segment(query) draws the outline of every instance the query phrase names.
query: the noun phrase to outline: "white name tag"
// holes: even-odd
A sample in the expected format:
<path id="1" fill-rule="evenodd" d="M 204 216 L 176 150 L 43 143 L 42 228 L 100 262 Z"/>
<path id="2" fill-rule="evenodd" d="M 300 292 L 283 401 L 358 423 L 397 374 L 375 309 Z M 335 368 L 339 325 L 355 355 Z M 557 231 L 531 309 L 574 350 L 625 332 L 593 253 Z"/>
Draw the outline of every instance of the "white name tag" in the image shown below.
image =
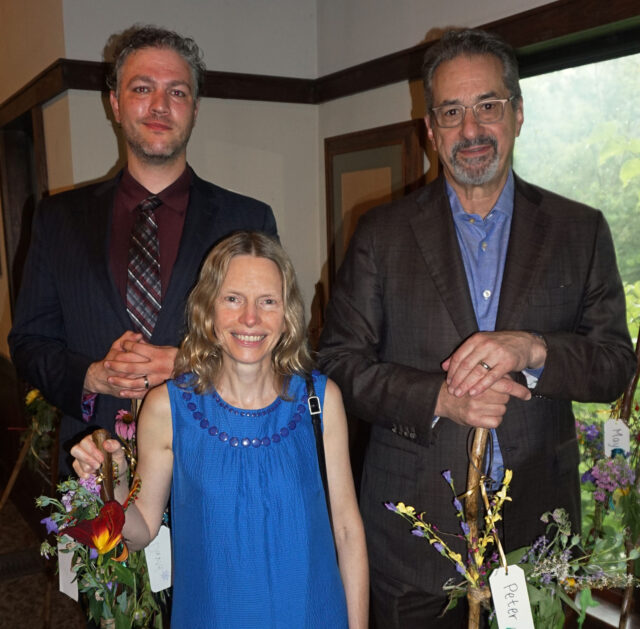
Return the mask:
<path id="1" fill-rule="evenodd" d="M 72 566 L 73 552 L 65 552 L 63 549 L 70 547 L 72 545 L 58 542 L 58 555 L 59 577 L 59 591 L 65 594 L 74 600 L 78 602 L 78 585 L 75 579 L 75 574 L 72 570 Z"/>
<path id="2" fill-rule="evenodd" d="M 630 452 L 630 434 L 628 426 L 622 420 L 610 419 L 604 423 L 604 444 L 605 456 L 612 457 L 615 450 L 620 450 L 623 455 L 628 456 Z"/>
<path id="3" fill-rule="evenodd" d="M 628 456 L 631 451 L 631 441 L 629 437 L 629 427 L 622 421 L 618 419 L 608 419 L 604 424 L 604 452 L 606 456 L 613 456 L 620 453 L 613 451 L 621 450 L 620 454 Z"/>
<path id="4" fill-rule="evenodd" d="M 145 549 L 145 556 L 149 573 L 151 591 L 156 592 L 169 588 L 172 584 L 172 568 L 170 531 L 166 525 L 162 525 L 157 536 Z"/>
<path id="5" fill-rule="evenodd" d="M 524 572 L 519 566 L 509 565 L 507 574 L 502 566 L 494 570 L 489 579 L 493 602 L 499 629 L 535 629 L 533 621 Z"/>

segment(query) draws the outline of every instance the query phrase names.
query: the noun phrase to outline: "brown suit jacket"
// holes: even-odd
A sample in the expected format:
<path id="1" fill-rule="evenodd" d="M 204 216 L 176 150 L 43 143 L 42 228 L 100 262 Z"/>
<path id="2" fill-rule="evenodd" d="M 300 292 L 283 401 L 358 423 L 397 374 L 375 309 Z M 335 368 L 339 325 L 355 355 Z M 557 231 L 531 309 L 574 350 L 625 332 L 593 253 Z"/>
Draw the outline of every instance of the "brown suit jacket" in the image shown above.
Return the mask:
<path id="1" fill-rule="evenodd" d="M 435 403 L 444 375 L 440 365 L 477 327 L 443 178 L 404 198 L 368 212 L 360 221 L 334 287 L 321 340 L 320 362 L 323 369 L 341 386 L 347 411 L 373 424 L 365 460 L 360 501 L 366 528 L 372 570 L 421 590 L 438 593 L 446 578 L 455 575 L 448 562 L 421 540 L 410 535 L 406 522 L 383 507 L 385 501 L 403 501 L 427 513 L 427 519 L 446 531 L 460 533 L 450 491 L 440 472 L 451 469 L 459 494 L 466 488 L 468 429 L 443 418 L 432 428 Z M 575 524 L 580 524 L 578 454 L 571 401 L 611 401 L 621 393 L 635 369 L 635 357 L 626 324 L 624 296 L 609 230 L 601 213 L 516 179 L 514 211 L 495 330 L 532 330 L 543 334 L 549 347 L 545 368 L 530 402 L 512 399 L 498 433 L 505 466 L 515 471 L 510 493 L 513 500 L 504 510 L 504 541 L 508 550 L 527 544 L 545 529 L 538 519 L 545 510 L 567 507 Z"/>

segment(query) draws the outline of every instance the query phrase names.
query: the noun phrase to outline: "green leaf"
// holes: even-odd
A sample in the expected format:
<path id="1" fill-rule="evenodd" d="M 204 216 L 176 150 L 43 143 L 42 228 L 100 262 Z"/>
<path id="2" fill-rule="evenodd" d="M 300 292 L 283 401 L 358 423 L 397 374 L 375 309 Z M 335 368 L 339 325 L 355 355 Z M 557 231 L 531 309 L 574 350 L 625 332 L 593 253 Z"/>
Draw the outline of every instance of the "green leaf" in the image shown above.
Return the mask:
<path id="1" fill-rule="evenodd" d="M 580 628 L 582 627 L 584 622 L 586 618 L 587 609 L 590 607 L 597 607 L 599 604 L 592 597 L 590 589 L 585 589 L 580 592 L 579 598 L 580 602 L 580 613 L 577 621 Z"/>
<path id="2" fill-rule="evenodd" d="M 519 564 L 523 557 L 530 548 L 531 547 L 522 547 L 509 552 L 506 556 L 507 561 L 507 565 Z"/>
<path id="3" fill-rule="evenodd" d="M 116 609 L 126 615 L 128 603 L 128 598 L 127 591 L 123 589 L 123 592 L 116 598 L 118 606 Z"/>
<path id="4" fill-rule="evenodd" d="M 133 588 L 135 580 L 134 576 L 128 568 L 124 567 L 121 563 L 117 562 L 113 562 L 113 569 L 116 576 L 118 582 L 130 587 Z"/>
<path id="5" fill-rule="evenodd" d="M 559 598 L 563 602 L 572 609 L 580 614 L 580 611 L 575 602 L 571 597 L 567 595 L 565 591 L 558 585 L 557 591 Z"/>

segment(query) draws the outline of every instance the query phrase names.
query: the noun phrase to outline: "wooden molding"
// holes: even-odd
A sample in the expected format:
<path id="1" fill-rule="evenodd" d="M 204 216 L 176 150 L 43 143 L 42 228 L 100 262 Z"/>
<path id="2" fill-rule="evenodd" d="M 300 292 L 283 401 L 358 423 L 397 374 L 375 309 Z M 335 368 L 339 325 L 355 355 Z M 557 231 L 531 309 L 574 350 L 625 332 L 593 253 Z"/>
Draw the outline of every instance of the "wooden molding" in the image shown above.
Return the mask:
<path id="1" fill-rule="evenodd" d="M 640 50 L 640 6 L 637 0 L 559 0 L 479 27 L 501 35 L 516 48 L 521 64 L 521 76 L 526 76 Z M 317 104 L 390 84 L 419 78 L 424 52 L 432 43 L 421 44 L 315 79 L 306 79 L 215 71 L 207 72 L 202 96 L 208 97 L 308 104 Z M 0 127 L 4 126 L 35 106 L 41 105 L 68 89 L 105 90 L 108 64 L 99 62 L 58 59 L 26 85 L 0 105 Z"/>

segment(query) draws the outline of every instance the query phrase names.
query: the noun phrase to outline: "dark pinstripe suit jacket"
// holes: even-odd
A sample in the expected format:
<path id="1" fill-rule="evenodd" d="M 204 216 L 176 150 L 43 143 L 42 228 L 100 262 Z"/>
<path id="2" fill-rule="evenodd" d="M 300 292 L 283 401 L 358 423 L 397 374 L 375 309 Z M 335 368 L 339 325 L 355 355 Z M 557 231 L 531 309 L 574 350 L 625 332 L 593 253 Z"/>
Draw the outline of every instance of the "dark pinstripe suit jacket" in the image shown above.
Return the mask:
<path id="1" fill-rule="evenodd" d="M 87 186 L 47 198 L 40 205 L 34 218 L 32 238 L 9 340 L 12 358 L 19 375 L 31 384 L 39 388 L 47 399 L 63 411 L 61 434 L 63 450 L 68 448 L 87 427 L 81 418 L 81 399 L 85 373 L 91 363 L 104 357 L 114 340 L 132 327 L 124 304 L 113 280 L 108 259 L 110 226 L 114 196 L 119 177 L 106 182 Z M 178 254 L 151 342 L 157 345 L 178 345 L 184 332 L 184 315 L 186 299 L 195 282 L 204 256 L 218 240 L 237 229 L 259 230 L 276 236 L 276 225 L 272 211 L 266 204 L 226 190 L 200 179 L 193 174 L 189 202 Z M 98 424 L 113 432 L 115 411 L 128 405 L 127 401 L 107 396 L 98 396 L 91 430 Z"/>
<path id="2" fill-rule="evenodd" d="M 320 366 L 340 385 L 349 412 L 373 424 L 360 491 L 372 569 L 420 590 L 438 593 L 446 578 L 455 575 L 449 564 L 425 543 L 410 535 L 405 521 L 384 509 L 385 501 L 403 501 L 427 512 L 427 518 L 446 531 L 459 532 L 449 489 L 439 474 L 450 468 L 460 493 L 465 490 L 467 471 L 467 429 L 443 419 L 431 428 L 436 398 L 444 376 L 439 364 L 465 339 L 478 330 L 444 184 L 441 179 L 399 201 L 372 210 L 361 219 L 334 287 L 321 340 Z M 544 334 L 549 350 L 545 368 L 531 402 L 511 401 L 498 434 L 506 466 L 514 471 L 510 502 L 505 509 L 505 542 L 509 550 L 526 544 L 542 531 L 538 518 L 545 511 L 563 505 L 579 523 L 578 453 L 570 400 L 610 401 L 620 394 L 634 371 L 635 358 L 626 325 L 624 298 L 609 230 L 601 213 L 516 179 L 514 211 L 496 326 L 496 330 L 534 330 Z"/>

